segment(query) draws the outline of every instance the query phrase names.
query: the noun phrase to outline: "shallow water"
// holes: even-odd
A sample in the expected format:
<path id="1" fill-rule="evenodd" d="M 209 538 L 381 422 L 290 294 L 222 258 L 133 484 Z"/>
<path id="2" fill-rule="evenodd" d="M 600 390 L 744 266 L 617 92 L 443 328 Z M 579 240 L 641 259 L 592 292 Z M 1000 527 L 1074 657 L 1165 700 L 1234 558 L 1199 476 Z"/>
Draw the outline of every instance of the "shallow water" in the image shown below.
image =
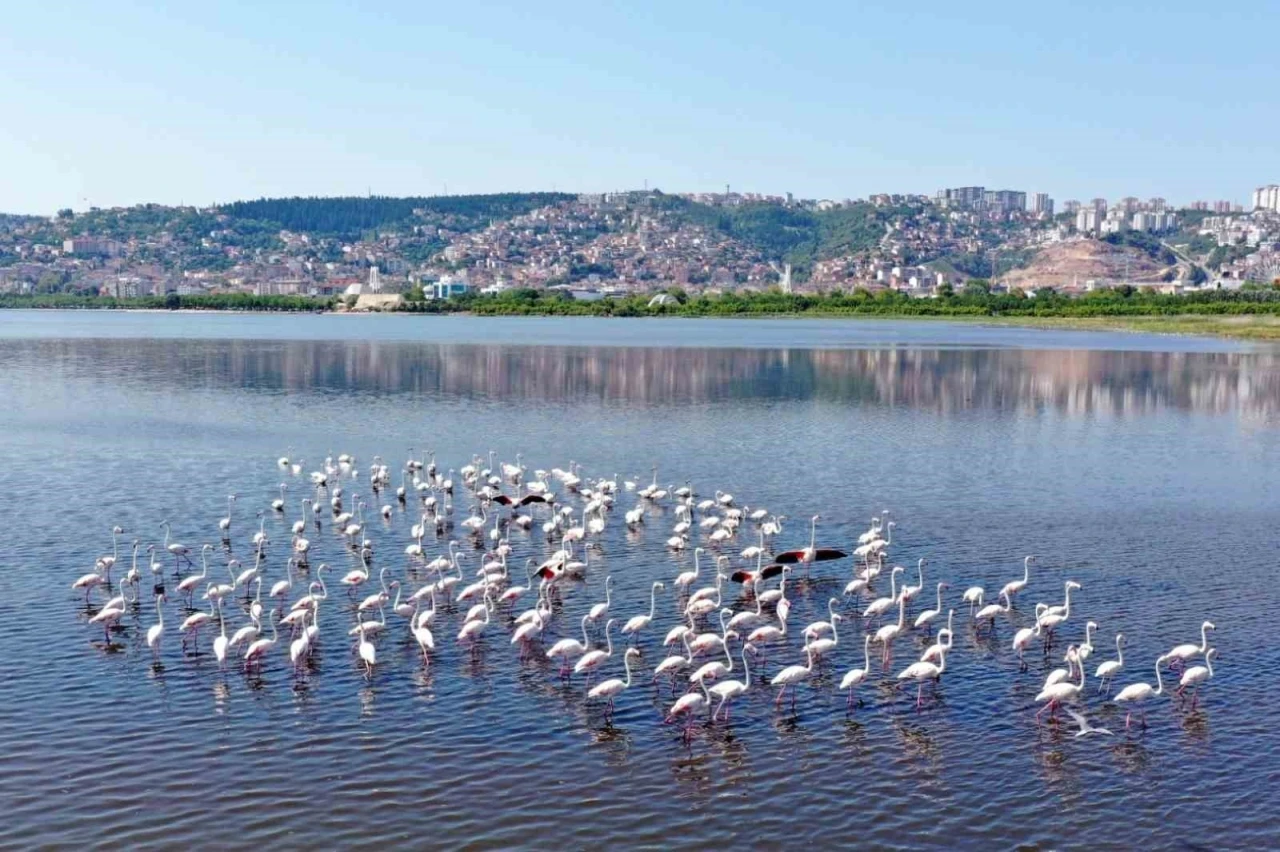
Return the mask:
<path id="1" fill-rule="evenodd" d="M 1057 848 L 1125 844 L 1276 847 L 1280 759 L 1266 708 L 1277 696 L 1267 639 L 1280 612 L 1274 581 L 1280 496 L 1271 484 L 1280 452 L 1280 358 L 1274 350 L 1212 340 L 897 322 L 581 321 L 0 312 L 0 436 L 12 534 L 0 581 L 0 652 L 9 667 L 0 696 L 0 845 L 330 845 L 380 842 L 591 847 L 610 840 L 662 846 L 862 841 L 880 846 Z M 480 452 L 546 469 L 578 461 L 590 475 L 685 483 L 789 516 L 779 549 L 807 544 L 807 516 L 820 511 L 819 543 L 846 547 L 885 506 L 897 520 L 891 562 L 928 560 L 919 610 L 932 604 L 934 582 L 947 579 L 951 606 L 972 583 L 996 590 L 1036 554 L 1030 585 L 988 638 L 961 619 L 937 697 L 916 712 L 913 690 L 891 685 L 923 639 L 910 634 L 849 714 L 835 684 L 862 659 L 862 622 L 847 601 L 838 650 L 790 706 L 777 711 L 765 686 L 734 702 L 732 721 L 697 725 L 689 744 L 661 718 L 671 696 L 648 685 L 660 638 L 678 620 L 675 597 L 661 595 L 634 686 L 620 698 L 612 721 L 542 659 L 520 660 L 501 609 L 474 653 L 453 642 L 461 614 L 443 614 L 428 666 L 391 612 L 371 680 L 350 651 L 348 599 L 337 585 L 321 612 L 322 644 L 312 669 L 295 679 L 282 649 L 256 674 L 218 667 L 203 636 L 199 656 L 182 653 L 176 625 L 186 613 L 167 562 L 166 637 L 158 666 L 141 641 L 155 609 L 146 599 L 107 648 L 69 584 L 111 548 L 110 525 L 158 546 L 165 517 L 186 545 L 218 544 L 211 574 L 226 576 L 217 526 L 228 493 L 240 493 L 230 545 L 241 559 L 279 481 L 291 482 L 285 516 L 267 513 L 269 579 L 283 578 L 290 526 L 310 489 L 274 466 L 286 450 L 313 470 L 328 453 L 356 454 L 362 478 L 343 487 L 368 498 L 376 567 L 417 587 L 402 555 L 412 515 L 376 520 L 364 473 L 376 453 L 397 468 L 413 447 L 456 469 Z M 1101 624 L 1087 670 L 1114 656 L 1114 633 L 1128 636 L 1121 684 L 1152 679 L 1155 655 L 1198 637 L 1203 618 L 1217 623 L 1215 673 L 1194 712 L 1165 699 L 1149 703 L 1147 731 L 1123 736 L 1123 713 L 1088 687 L 1088 716 L 1118 735 L 1073 738 L 1071 725 L 1035 725 L 1033 695 L 1089 618 Z M 547 640 L 570 634 L 613 575 L 613 613 L 622 619 L 647 610 L 650 584 L 692 567 L 692 555 L 668 552 L 672 508 L 652 508 L 642 531 L 627 534 L 620 515 L 636 498 L 623 494 L 583 584 L 568 586 Z M 815 566 L 811 583 L 789 584 L 791 640 L 768 655 L 767 672 L 804 660 L 798 635 L 851 575 L 848 560 Z M 1060 603 L 1066 578 L 1082 583 L 1050 661 L 1034 653 L 1024 674 L 1008 644 L 1037 601 Z M 311 556 L 343 573 L 355 564 L 324 516 Z M 512 533 L 513 569 L 554 550 L 539 534 Z M 240 601 L 227 609 L 229 631 L 246 622 Z M 725 552 L 735 554 L 756 539 L 745 529 Z M 450 537 L 427 537 L 428 556 L 442 553 Z M 622 676 L 620 652 L 601 676 Z M 454 520 L 471 504 L 460 488 Z"/>

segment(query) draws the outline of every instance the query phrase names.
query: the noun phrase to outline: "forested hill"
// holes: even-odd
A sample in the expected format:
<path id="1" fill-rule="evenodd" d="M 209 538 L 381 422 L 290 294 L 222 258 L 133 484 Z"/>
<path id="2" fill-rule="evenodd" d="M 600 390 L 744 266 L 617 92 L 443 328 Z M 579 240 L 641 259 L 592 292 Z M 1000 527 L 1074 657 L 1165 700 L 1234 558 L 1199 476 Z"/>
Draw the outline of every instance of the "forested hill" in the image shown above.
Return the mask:
<path id="1" fill-rule="evenodd" d="M 858 203 L 827 210 L 813 210 L 767 203 L 754 203 L 733 207 L 714 207 L 696 203 L 677 196 L 664 196 L 663 203 L 673 212 L 693 222 L 716 230 L 759 251 L 765 257 L 793 264 L 802 277 L 816 260 L 866 251 L 874 247 L 884 238 L 895 218 L 911 215 L 917 211 L 867 203 Z"/>
<path id="2" fill-rule="evenodd" d="M 551 192 L 421 197 L 313 197 L 267 198 L 229 203 L 219 207 L 220 211 L 236 218 L 272 222 L 287 230 L 336 236 L 354 239 L 367 231 L 404 222 L 420 211 L 473 220 L 506 219 L 551 204 L 572 199 L 570 194 Z"/>

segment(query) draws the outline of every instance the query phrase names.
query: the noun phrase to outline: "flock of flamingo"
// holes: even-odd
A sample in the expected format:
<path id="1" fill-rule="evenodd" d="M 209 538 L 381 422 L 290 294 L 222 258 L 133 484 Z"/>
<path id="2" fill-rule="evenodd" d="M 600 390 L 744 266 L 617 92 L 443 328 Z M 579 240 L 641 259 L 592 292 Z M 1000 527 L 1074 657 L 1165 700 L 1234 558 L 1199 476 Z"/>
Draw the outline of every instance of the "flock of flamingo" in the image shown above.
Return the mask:
<path id="1" fill-rule="evenodd" d="M 380 639 L 398 629 L 407 632 L 429 666 L 444 628 L 473 651 L 500 630 L 523 658 L 539 653 L 556 663 L 561 678 L 583 677 L 586 701 L 604 703 L 607 720 L 618 697 L 631 688 L 646 645 L 658 656 L 651 682 L 669 681 L 673 700 L 664 719 L 684 722 L 685 737 L 701 716 L 729 720 L 732 702 L 765 683 L 776 689 L 775 707 L 798 689 L 851 642 L 845 620 L 861 627 L 861 665 L 848 670 L 837 683 L 853 713 L 858 690 L 885 673 L 916 686 L 916 709 L 923 707 L 925 686 L 942 681 L 953 644 L 957 609 L 945 603 L 949 582 L 936 582 L 931 601 L 925 583 L 926 559 L 918 559 L 912 584 L 907 567 L 886 567 L 896 524 L 884 510 L 849 550 L 818 546 L 818 514 L 809 519 L 807 547 L 775 552 L 786 518 L 740 504 L 727 492 L 700 497 L 690 485 L 660 487 L 655 468 L 651 483 L 586 478 L 579 465 L 529 472 L 522 460 L 498 463 L 493 452 L 442 474 L 432 453 L 410 458 L 396 473 L 377 456 L 363 474 L 352 456 L 329 457 L 315 472 L 285 456 L 276 465 L 306 493 L 290 526 L 289 483 L 262 509 L 248 542 L 251 565 L 234 558 L 210 567 L 210 553 L 231 553 L 231 537 L 239 532 L 234 494 L 217 526 L 223 549 L 204 543 L 197 551 L 173 539 L 168 520 L 158 525 L 164 541 L 146 546 L 146 567 L 139 569 L 140 540 L 134 538 L 129 568 L 120 565 L 122 527 L 112 528 L 112 550 L 70 586 L 85 597 L 86 619 L 112 646 L 112 632 L 129 634 L 125 613 L 140 613 L 144 571 L 152 577 L 155 620 L 145 630 L 145 643 L 156 657 L 171 634 L 164 604 L 173 596 L 183 608 L 176 628 L 184 654 L 199 655 L 200 633 L 210 633 L 217 664 L 259 668 L 284 655 L 300 677 L 321 644 L 321 610 L 347 618 L 351 650 L 369 678 L 376 672 Z M 572 594 L 585 589 L 593 551 L 604 551 L 604 535 L 624 498 L 634 504 L 621 512 L 621 522 L 633 533 L 671 512 L 676 520 L 665 545 L 672 552 L 692 551 L 692 568 L 651 584 L 647 609 L 624 619 L 616 614 L 610 575 L 604 581 L 604 597 L 570 618 Z M 1166 694 L 1162 671 L 1167 666 L 1177 679 L 1176 695 L 1194 707 L 1200 690 L 1213 676 L 1212 622 L 1205 621 L 1197 643 L 1179 644 L 1154 661 L 1155 686 L 1136 681 L 1108 697 L 1144 726 L 1146 703 Z M 1084 707 L 1087 662 L 1094 653 L 1095 621 L 1086 621 L 1083 640 L 1071 644 L 1036 696 L 1036 722 L 1067 704 Z M 828 599 L 826 617 L 790 630 L 788 586 L 808 582 L 814 564 L 848 559 L 853 568 L 841 596 Z M 994 631 L 997 617 L 1011 618 L 1030 583 L 1034 557 L 1027 556 L 1021 574 L 1003 585 L 991 603 L 986 589 L 971 585 L 958 600 L 974 631 Z M 1072 614 L 1071 594 L 1082 586 L 1068 579 L 1061 603 L 1036 603 L 1032 623 L 1017 630 L 1010 645 L 1026 671 L 1025 652 L 1037 643 L 1046 657 Z M 330 567 L 320 562 L 312 571 L 313 538 L 328 534 L 338 541 L 351 567 L 337 578 L 347 602 L 328 605 Z M 377 516 L 390 528 L 398 518 L 412 521 L 402 553 L 378 559 L 397 564 L 377 568 L 367 525 Z M 1095 666 L 1096 693 L 1109 694 L 1110 684 L 1125 671 L 1124 634 L 1115 635 L 1115 657 Z M 894 672 L 893 648 L 912 632 L 930 642 L 920 657 Z M 675 622 L 657 644 L 658 596 L 675 598 Z M 1076 735 L 1111 734 L 1073 707 L 1064 707 L 1078 725 Z M 292 527 L 285 556 L 274 547 L 266 523 L 273 514 L 276 528 Z M 614 665 L 619 649 L 623 676 L 591 681 Z M 770 658 L 802 657 L 767 676 Z M 724 588 L 730 582 L 742 586 L 734 609 Z M 466 499 L 466 517 L 455 522 L 455 496 Z M 366 480 L 370 500 L 351 492 Z M 627 648 L 614 649 L 615 625 Z M 872 663 L 872 644 L 877 648 L 880 673 Z M 113 587 L 111 571 L 124 574 Z M 388 608 L 401 624 L 388 623 Z"/>

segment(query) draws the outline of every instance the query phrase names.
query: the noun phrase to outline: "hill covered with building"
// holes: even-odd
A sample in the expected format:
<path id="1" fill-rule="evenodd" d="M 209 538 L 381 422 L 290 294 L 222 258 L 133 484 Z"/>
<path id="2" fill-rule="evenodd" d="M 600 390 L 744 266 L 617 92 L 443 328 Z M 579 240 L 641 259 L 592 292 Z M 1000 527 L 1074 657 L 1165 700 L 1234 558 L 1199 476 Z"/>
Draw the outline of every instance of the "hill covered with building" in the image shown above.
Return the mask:
<path id="1" fill-rule="evenodd" d="M 0 216 L 0 293 L 95 293 L 112 296 L 237 294 L 307 296 L 423 291 L 429 296 L 513 289 L 564 289 L 580 294 L 647 293 L 677 287 L 692 293 L 780 289 L 801 292 L 891 289 L 925 298 L 979 277 L 998 290 L 1053 288 L 1069 292 L 1126 283 L 1176 290 L 1275 278 L 1280 214 L 1273 210 L 1172 210 L 1159 199 L 1069 202 L 1058 213 L 1047 196 L 963 186 L 930 196 L 882 194 L 863 199 L 804 199 L 733 192 L 674 194 L 653 190 L 596 194 L 522 193 L 458 196 L 257 199 L 201 208 L 154 205 L 58 212 L 51 216 Z"/>

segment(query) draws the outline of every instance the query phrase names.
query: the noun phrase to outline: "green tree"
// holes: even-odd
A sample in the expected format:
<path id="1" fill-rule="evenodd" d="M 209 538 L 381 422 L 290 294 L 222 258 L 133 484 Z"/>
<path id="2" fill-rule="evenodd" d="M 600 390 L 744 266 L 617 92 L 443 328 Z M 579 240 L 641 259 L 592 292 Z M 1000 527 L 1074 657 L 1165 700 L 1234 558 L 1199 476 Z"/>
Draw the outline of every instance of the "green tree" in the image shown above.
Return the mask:
<path id="1" fill-rule="evenodd" d="M 74 213 L 72 209 L 68 208 L 64 208 L 57 211 L 57 218 L 61 220 L 69 220 L 74 217 Z"/>
<path id="2" fill-rule="evenodd" d="M 419 283 L 415 283 L 405 295 L 406 300 L 412 302 L 421 302 L 425 301 L 425 294 L 422 285 Z"/>

